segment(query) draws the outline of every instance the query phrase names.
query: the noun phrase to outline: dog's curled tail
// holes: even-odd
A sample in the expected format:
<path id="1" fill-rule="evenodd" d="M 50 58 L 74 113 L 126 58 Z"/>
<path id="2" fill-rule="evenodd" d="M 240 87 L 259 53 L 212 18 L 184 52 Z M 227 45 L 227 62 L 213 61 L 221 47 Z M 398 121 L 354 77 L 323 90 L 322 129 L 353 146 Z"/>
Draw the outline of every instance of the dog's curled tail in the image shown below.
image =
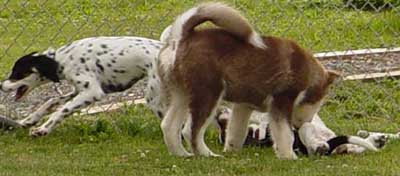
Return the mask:
<path id="1" fill-rule="evenodd" d="M 217 26 L 248 42 L 254 46 L 263 49 L 267 48 L 262 39 L 258 34 L 251 26 L 247 20 L 238 11 L 231 7 L 222 3 L 206 3 L 190 9 L 179 16 L 175 21 L 172 26 L 168 40 L 169 42 L 174 41 L 178 41 L 178 42 L 188 36 L 192 31 L 193 33 L 195 27 L 207 21 L 210 21 Z"/>
<path id="2" fill-rule="evenodd" d="M 328 155 L 332 153 L 337 147 L 343 144 L 352 144 L 360 146 L 372 151 L 378 151 L 378 149 L 372 144 L 368 141 L 364 139 L 357 136 L 338 136 L 334 138 L 333 138 L 328 141 L 327 142 L 329 146 L 329 150 L 327 153 Z"/>

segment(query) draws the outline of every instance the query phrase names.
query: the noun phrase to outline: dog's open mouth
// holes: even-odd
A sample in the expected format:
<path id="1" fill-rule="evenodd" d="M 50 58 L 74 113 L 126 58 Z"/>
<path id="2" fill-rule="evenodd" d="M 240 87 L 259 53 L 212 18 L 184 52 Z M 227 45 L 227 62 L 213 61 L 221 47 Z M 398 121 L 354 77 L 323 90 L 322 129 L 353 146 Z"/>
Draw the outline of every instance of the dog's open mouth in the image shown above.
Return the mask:
<path id="1" fill-rule="evenodd" d="M 17 90 L 15 95 L 15 99 L 16 101 L 20 99 L 25 95 L 29 88 L 28 86 L 24 85 L 20 86 Z"/>

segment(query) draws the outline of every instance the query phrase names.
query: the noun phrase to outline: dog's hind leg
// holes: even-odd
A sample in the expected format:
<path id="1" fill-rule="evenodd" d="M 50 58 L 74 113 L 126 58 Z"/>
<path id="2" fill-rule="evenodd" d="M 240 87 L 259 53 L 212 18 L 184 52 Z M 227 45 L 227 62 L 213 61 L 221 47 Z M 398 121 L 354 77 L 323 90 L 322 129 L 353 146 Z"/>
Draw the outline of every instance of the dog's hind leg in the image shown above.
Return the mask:
<path id="1" fill-rule="evenodd" d="M 212 156 L 221 156 L 214 153 L 209 149 L 204 140 L 204 135 L 208 126 L 213 119 L 214 121 L 214 115 L 217 109 L 218 105 L 221 100 L 223 93 L 219 91 L 222 89 L 212 90 L 208 91 L 206 90 L 203 92 L 208 92 L 204 95 L 198 94 L 192 94 L 191 99 L 190 105 L 189 105 L 192 123 L 191 126 L 191 146 L 193 151 L 195 155 Z M 219 92 L 219 96 L 218 93 Z"/>
<path id="2" fill-rule="evenodd" d="M 161 123 L 161 128 L 163 132 L 164 141 L 167 147 L 170 154 L 174 155 L 187 157 L 193 155 L 187 152 L 183 146 L 181 136 L 182 126 L 185 121 L 185 118 L 188 116 L 187 101 L 185 96 L 175 91 L 171 91 L 171 101 L 169 107 L 165 116 Z"/>
<path id="3" fill-rule="evenodd" d="M 191 135 L 192 121 L 192 119 L 189 115 L 189 118 L 188 116 L 184 125 L 184 128 L 182 130 L 182 135 L 184 139 L 186 142 L 190 147 L 191 149 L 191 137 L 192 133 Z M 192 149 L 191 151 L 193 151 Z"/>
<path id="4" fill-rule="evenodd" d="M 95 88 L 93 84 L 92 89 L 87 89 L 81 92 L 71 100 L 69 101 L 64 105 L 56 111 L 50 115 L 49 119 L 42 125 L 38 128 L 32 129 L 31 134 L 33 136 L 41 136 L 46 135 L 52 131 L 56 124 L 60 123 L 63 119 L 77 110 L 85 107 L 93 103 L 102 99 L 105 95 L 105 94 L 100 87 L 96 88 Z"/>
<path id="5" fill-rule="evenodd" d="M 251 115 L 252 111 L 248 106 L 241 104 L 234 104 L 232 112 L 232 115 L 228 123 L 226 140 L 225 143 L 224 150 L 225 152 L 234 151 L 240 150 L 242 148 L 243 144 L 246 139 L 249 119 Z"/>
<path id="6" fill-rule="evenodd" d="M 29 127 L 34 125 L 44 116 L 50 113 L 53 108 L 53 107 L 66 102 L 70 100 L 73 97 L 77 95 L 77 93 L 74 89 L 73 91 L 63 96 L 59 97 L 55 97 L 50 99 L 42 105 L 35 111 L 27 117 L 19 121 L 20 124 L 25 127 Z"/>

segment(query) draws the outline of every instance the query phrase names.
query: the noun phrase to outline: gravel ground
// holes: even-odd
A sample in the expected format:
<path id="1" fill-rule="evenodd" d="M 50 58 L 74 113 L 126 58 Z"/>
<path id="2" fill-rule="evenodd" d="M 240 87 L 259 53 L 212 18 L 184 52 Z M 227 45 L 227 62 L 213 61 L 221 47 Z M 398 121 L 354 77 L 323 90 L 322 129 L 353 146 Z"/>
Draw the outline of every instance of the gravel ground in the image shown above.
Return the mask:
<path id="1" fill-rule="evenodd" d="M 400 70 L 400 53 L 388 53 L 386 54 L 377 54 L 361 56 L 343 57 L 338 57 L 326 59 L 321 59 L 322 64 L 328 68 L 340 71 L 346 76 L 351 75 L 369 73 L 384 72 L 396 70 Z M 21 119 L 40 106 L 44 102 L 52 97 L 60 95 L 55 90 L 54 84 L 47 84 L 37 88 L 33 91 L 21 101 L 17 102 L 13 101 L 13 93 L 7 94 L 0 92 L 0 115 L 4 115 L 16 119 Z M 98 105 L 137 99 L 144 97 L 144 90 L 146 86 L 146 79 L 137 83 L 136 85 L 124 92 L 111 94 L 96 105 Z M 60 85 L 56 87 L 64 93 L 70 92 L 71 87 L 64 82 Z"/>

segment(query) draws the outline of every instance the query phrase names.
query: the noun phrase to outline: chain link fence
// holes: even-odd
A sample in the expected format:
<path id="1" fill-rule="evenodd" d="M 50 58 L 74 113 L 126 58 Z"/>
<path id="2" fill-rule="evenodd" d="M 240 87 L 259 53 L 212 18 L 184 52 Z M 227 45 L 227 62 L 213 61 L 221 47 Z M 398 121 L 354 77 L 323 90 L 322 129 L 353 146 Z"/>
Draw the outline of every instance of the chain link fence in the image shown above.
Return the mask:
<path id="1" fill-rule="evenodd" d="M 400 101 L 400 82 L 395 78 L 400 70 L 400 51 L 395 47 L 400 47 L 400 0 L 342 0 L 262 1 L 232 0 L 227 2 L 241 10 L 262 34 L 280 36 L 294 39 L 303 46 L 317 53 L 324 65 L 330 68 L 342 71 L 345 76 L 358 75 L 357 80 L 351 81 L 340 81 L 327 102 L 327 107 L 322 109 L 323 116 L 337 116 L 343 118 L 365 118 L 360 125 L 364 127 L 369 125 L 367 121 L 374 117 L 378 118 L 382 117 L 390 123 L 399 117 Z M 17 0 L 2 0 L 0 6 L 0 78 L 4 79 L 17 58 L 32 51 L 42 51 L 50 47 L 58 48 L 62 45 L 78 39 L 95 36 L 138 36 L 156 39 L 165 27 L 172 22 L 175 16 L 199 2 L 191 0 L 178 1 L 170 0 Z M 20 119 L 31 112 L 46 100 L 59 95 L 52 84 L 48 84 L 35 90 L 21 102 L 14 102 L 11 95 L 0 92 L 0 114 Z M 97 105 L 108 105 L 143 98 L 146 79 L 127 91 L 110 95 Z M 64 94 L 70 89 L 68 85 L 64 83 L 58 87 Z M 351 51 L 355 49 L 363 49 L 359 51 Z M 371 50 L 375 48 L 382 48 L 377 50 Z"/>

